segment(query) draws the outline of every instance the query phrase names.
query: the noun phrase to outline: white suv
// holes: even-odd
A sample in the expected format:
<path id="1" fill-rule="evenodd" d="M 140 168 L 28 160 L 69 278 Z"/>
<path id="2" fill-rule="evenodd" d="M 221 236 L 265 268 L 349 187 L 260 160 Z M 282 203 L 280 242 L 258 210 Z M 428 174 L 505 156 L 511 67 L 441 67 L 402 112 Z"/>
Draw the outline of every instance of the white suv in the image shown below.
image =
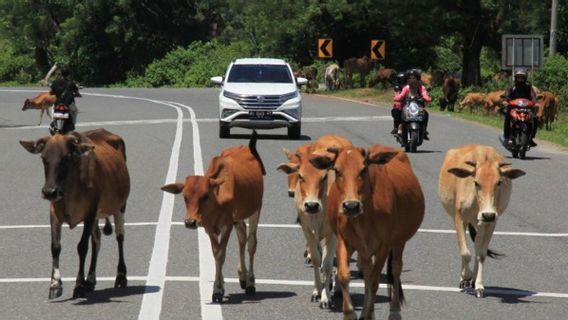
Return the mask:
<path id="1" fill-rule="evenodd" d="M 295 78 L 289 64 L 280 59 L 254 58 L 245 58 L 237 59 L 230 63 L 225 77 L 218 76 L 210 78 L 212 82 L 221 86 L 219 97 L 219 137 L 224 138 L 230 136 L 230 127 L 239 127 L 251 129 L 267 129 L 288 127 L 288 138 L 298 139 L 301 133 L 302 98 L 298 87 L 307 83 L 307 78 Z"/>

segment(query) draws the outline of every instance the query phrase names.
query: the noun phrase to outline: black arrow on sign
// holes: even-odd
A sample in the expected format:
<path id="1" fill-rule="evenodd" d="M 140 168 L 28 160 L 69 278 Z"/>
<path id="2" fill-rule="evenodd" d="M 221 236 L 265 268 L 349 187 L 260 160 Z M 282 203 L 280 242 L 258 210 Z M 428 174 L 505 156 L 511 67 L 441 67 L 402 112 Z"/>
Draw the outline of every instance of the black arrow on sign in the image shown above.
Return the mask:
<path id="1" fill-rule="evenodd" d="M 323 54 L 326 57 L 332 56 L 331 55 L 327 50 L 327 46 L 330 44 L 331 40 L 329 39 L 325 39 L 322 43 L 319 49 Z"/>
<path id="2" fill-rule="evenodd" d="M 377 58 L 384 58 L 382 54 L 380 53 L 380 49 L 384 42 L 382 41 L 377 41 L 372 49 L 373 52 Z"/>

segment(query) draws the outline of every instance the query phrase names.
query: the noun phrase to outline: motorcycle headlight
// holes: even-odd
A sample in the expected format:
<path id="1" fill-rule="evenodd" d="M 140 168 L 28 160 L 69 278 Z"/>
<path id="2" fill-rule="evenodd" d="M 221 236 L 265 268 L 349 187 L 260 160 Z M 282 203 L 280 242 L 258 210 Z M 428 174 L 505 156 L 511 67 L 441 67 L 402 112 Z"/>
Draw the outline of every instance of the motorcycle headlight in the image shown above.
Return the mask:
<path id="1" fill-rule="evenodd" d="M 414 116 L 418 114 L 420 110 L 420 108 L 417 103 L 410 103 L 409 108 L 408 106 L 408 111 L 410 115 Z"/>
<path id="2" fill-rule="evenodd" d="M 517 103 L 517 106 L 521 107 L 525 107 L 529 105 L 528 104 L 527 102 L 523 100 L 519 100 Z"/>

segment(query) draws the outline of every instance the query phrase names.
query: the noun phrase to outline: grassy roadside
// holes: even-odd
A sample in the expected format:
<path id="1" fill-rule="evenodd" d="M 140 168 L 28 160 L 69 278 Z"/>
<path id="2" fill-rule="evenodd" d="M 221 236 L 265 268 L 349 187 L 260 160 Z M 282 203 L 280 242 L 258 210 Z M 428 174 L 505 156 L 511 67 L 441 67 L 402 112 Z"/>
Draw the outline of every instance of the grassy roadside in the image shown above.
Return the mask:
<path id="1" fill-rule="evenodd" d="M 332 93 L 326 92 L 317 92 L 321 94 L 356 100 L 373 104 L 386 104 L 391 105 L 393 96 L 392 89 L 355 88 L 357 89 L 336 91 Z M 537 140 L 544 140 L 558 145 L 565 148 L 568 147 L 568 113 L 564 109 L 559 115 L 559 121 L 553 123 L 553 131 L 548 131 L 543 128 L 538 130 L 537 135 Z M 437 100 L 434 96 L 433 101 L 429 108 L 429 112 L 450 114 L 454 117 L 476 122 L 491 126 L 497 128 L 502 128 L 503 122 L 502 117 L 495 115 L 486 116 L 480 113 L 475 113 L 471 114 L 467 111 L 461 112 L 454 112 L 440 111 L 439 106 L 436 101 Z"/>

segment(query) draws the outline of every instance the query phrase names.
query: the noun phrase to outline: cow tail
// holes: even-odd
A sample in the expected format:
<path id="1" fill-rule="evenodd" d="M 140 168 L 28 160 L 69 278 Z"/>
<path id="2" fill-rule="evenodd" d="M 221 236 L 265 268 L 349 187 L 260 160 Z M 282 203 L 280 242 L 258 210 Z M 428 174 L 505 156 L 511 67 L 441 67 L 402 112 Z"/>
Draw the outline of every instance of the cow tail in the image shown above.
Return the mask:
<path id="1" fill-rule="evenodd" d="M 387 275 L 386 273 L 387 280 L 386 278 L 389 299 L 392 300 L 393 295 L 397 292 L 398 292 L 398 296 L 400 304 L 401 305 L 405 305 L 406 303 L 402 286 L 400 281 L 396 284 L 397 286 L 394 291 L 393 289 L 393 285 L 395 285 L 392 269 L 393 252 L 391 248 L 387 261 Z"/>
<path id="2" fill-rule="evenodd" d="M 105 218 L 105 224 L 103 228 L 103 233 L 108 236 L 111 235 L 113 230 L 112 225 L 109 218 Z"/>
<path id="3" fill-rule="evenodd" d="M 492 250 L 488 248 L 487 252 L 487 256 L 491 257 L 489 258 L 498 259 L 504 257 L 505 255 L 496 251 Z M 474 243 L 475 243 L 475 239 L 477 234 L 477 232 L 473 226 L 472 224 L 468 224 L 468 230 L 471 238 Z"/>
<path id="4" fill-rule="evenodd" d="M 266 175 L 266 171 L 264 165 L 260 156 L 257 151 L 256 147 L 256 143 L 258 139 L 257 136 L 258 136 L 256 130 L 253 130 L 251 139 L 249 143 L 249 148 L 251 152 L 260 165 L 261 167 L 262 175 L 264 176 Z"/>

